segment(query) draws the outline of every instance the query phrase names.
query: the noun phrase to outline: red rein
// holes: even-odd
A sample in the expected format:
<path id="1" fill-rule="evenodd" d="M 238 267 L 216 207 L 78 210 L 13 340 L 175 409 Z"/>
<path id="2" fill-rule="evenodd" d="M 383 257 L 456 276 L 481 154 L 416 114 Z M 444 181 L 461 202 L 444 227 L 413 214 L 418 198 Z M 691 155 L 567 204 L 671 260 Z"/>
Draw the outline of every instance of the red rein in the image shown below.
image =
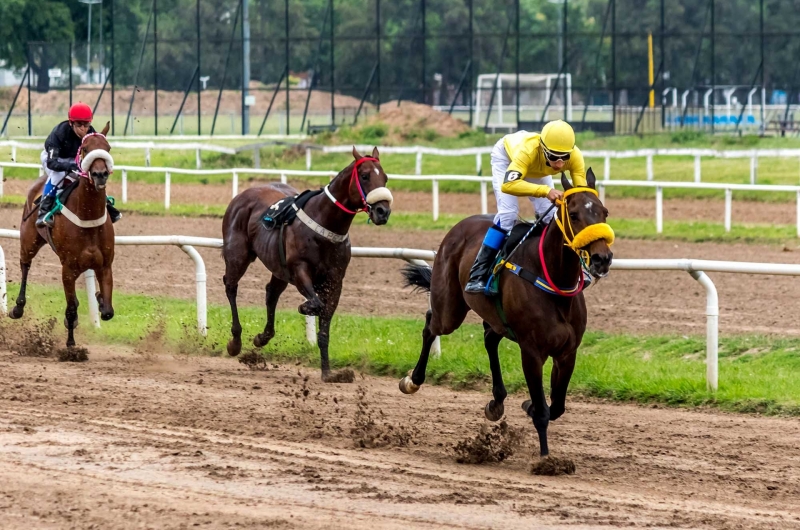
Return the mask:
<path id="1" fill-rule="evenodd" d="M 350 182 L 348 186 L 348 192 L 352 185 L 353 181 L 355 180 L 363 205 L 362 207 L 357 209 L 354 211 L 347 208 L 341 202 L 336 199 L 334 203 L 342 210 L 349 214 L 354 215 L 361 211 L 369 211 L 369 206 L 366 201 L 366 197 L 361 186 L 358 176 L 358 167 L 364 162 L 369 161 L 378 162 L 378 159 L 371 157 L 362 157 L 355 162 L 351 175 Z"/>
<path id="2" fill-rule="evenodd" d="M 78 173 L 81 177 L 89 179 L 89 175 L 83 171 L 81 167 L 82 157 L 81 155 L 84 144 L 89 137 L 94 136 L 100 136 L 106 138 L 102 133 L 95 132 L 86 134 L 82 139 L 79 149 L 76 155 L 75 161 L 79 168 Z"/>
<path id="3" fill-rule="evenodd" d="M 579 269 L 579 282 L 578 289 L 570 293 L 560 290 L 551 279 L 544 259 L 544 249 L 543 251 L 545 237 L 548 227 L 545 227 L 540 238 L 539 247 L 539 255 L 542 268 L 545 279 L 549 287 L 556 293 L 561 296 L 568 297 L 572 297 L 582 292 L 584 285 L 584 274 Z"/>

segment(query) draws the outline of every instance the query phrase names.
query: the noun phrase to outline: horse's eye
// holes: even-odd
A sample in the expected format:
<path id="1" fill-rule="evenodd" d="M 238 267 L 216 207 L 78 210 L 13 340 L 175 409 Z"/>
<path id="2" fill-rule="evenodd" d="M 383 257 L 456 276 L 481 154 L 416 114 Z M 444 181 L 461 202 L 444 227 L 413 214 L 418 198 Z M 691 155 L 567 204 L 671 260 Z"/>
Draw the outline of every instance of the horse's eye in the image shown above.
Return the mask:
<path id="1" fill-rule="evenodd" d="M 578 221 L 579 219 L 578 215 L 575 213 L 570 213 L 570 219 L 573 221 Z"/>

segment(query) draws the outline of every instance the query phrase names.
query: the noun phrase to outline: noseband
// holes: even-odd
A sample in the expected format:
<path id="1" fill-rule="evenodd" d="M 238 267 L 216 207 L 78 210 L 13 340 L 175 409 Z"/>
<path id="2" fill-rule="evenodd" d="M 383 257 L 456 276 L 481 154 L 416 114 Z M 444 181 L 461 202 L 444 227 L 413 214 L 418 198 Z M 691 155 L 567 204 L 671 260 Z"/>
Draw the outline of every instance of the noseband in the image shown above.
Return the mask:
<path id="1" fill-rule="evenodd" d="M 366 161 L 378 162 L 378 159 L 371 157 L 362 157 L 355 162 L 352 170 L 349 184 L 348 185 L 348 192 L 352 187 L 353 181 L 355 181 L 363 206 L 355 210 L 351 210 L 346 207 L 332 195 L 329 189 L 329 184 L 324 187 L 325 194 L 329 197 L 332 202 L 342 210 L 349 214 L 354 215 L 361 211 L 369 213 L 371 206 L 367 201 L 358 177 L 358 167 Z"/>

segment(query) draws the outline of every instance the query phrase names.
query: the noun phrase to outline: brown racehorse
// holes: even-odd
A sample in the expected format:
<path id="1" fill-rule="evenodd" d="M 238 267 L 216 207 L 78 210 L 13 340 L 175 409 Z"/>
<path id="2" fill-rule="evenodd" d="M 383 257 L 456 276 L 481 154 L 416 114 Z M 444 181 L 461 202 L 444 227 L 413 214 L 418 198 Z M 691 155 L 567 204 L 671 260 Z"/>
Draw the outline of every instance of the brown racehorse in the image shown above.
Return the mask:
<path id="1" fill-rule="evenodd" d="M 232 337 L 227 346 L 228 353 L 233 356 L 240 354 L 242 329 L 236 303 L 238 283 L 252 262 L 257 258 L 273 273 L 266 287 L 267 322 L 263 333 L 253 339 L 255 347 L 264 347 L 274 336 L 275 309 L 279 298 L 290 282 L 307 300 L 297 309 L 303 315 L 319 317 L 318 343 L 321 357 L 322 379 L 327 382 L 352 381 L 352 372 L 331 373 L 328 354 L 330 323 L 339 301 L 343 279 L 351 257 L 351 246 L 347 233 L 357 211 L 365 211 L 376 225 L 385 225 L 391 212 L 392 195 L 386 187 L 387 177 L 380 164 L 378 149 L 374 149 L 371 157 L 363 157 L 353 148 L 354 161 L 334 178 L 323 192 L 311 198 L 297 214 L 297 219 L 282 230 L 266 230 L 262 225 L 262 219 L 270 206 L 298 193 L 291 187 L 280 183 L 247 189 L 232 200 L 226 211 L 223 221 L 223 256 L 226 268 L 223 279 L 232 314 Z"/>
<path id="2" fill-rule="evenodd" d="M 427 312 L 420 358 L 412 373 L 400 381 L 400 390 L 407 394 L 415 393 L 423 383 L 430 350 L 436 336 L 451 334 L 460 327 L 471 308 L 484 320 L 484 343 L 489 357 L 493 383 L 493 399 L 485 406 L 485 416 L 492 421 L 500 420 L 504 412 L 503 402 L 507 395 L 503 382 L 498 355 L 498 345 L 504 337 L 517 339 L 521 350 L 522 365 L 531 399 L 523 404 L 523 409 L 532 419 L 539 437 L 541 456 L 548 455 L 547 432 L 549 421 L 556 420 L 564 413 L 567 388 L 575 365 L 576 354 L 586 327 L 587 315 L 582 289 L 581 261 L 575 249 L 587 251 L 590 257 L 589 268 L 594 277 L 604 277 L 608 272 L 612 257 L 608 244 L 613 241 L 613 232 L 605 223 L 608 213 L 594 191 L 595 177 L 591 169 L 587 173 L 588 188 L 573 188 L 562 173 L 561 179 L 565 190 L 565 204 L 542 234 L 533 235 L 520 246 L 509 260 L 528 273 L 521 276 L 506 270 L 499 276 L 501 302 L 506 321 L 504 325 L 494 299 L 480 294 L 464 293 L 470 270 L 485 233 L 492 221 L 490 217 L 474 216 L 461 221 L 443 239 L 432 268 L 409 265 L 405 271 L 406 283 L 430 291 L 431 309 Z M 542 368 L 548 357 L 554 358 L 551 379 L 551 404 L 548 408 L 542 381 Z M 529 279 L 542 278 L 565 295 L 553 294 L 535 286 Z M 568 231 L 577 234 L 572 241 L 580 247 L 568 247 Z M 596 239 L 589 232 L 602 233 L 606 238 Z M 563 220 L 564 232 L 558 225 L 558 219 Z M 565 210 L 569 220 L 562 219 Z"/>
<path id="3" fill-rule="evenodd" d="M 52 245 L 62 265 L 62 280 L 67 302 L 65 322 L 68 332 L 67 347 L 75 346 L 74 329 L 77 323 L 78 301 L 76 295 L 75 284 L 79 275 L 90 269 L 95 271 L 101 289 L 96 295 L 100 308 L 101 319 L 108 321 L 115 315 L 112 305 L 112 264 L 114 257 L 114 229 L 106 210 L 106 183 L 114 165 L 109 153 L 110 146 L 105 136 L 110 128 L 108 122 L 101 133 L 88 134 L 83 139 L 79 153 L 82 175 L 78 176 L 79 183 L 69 196 L 60 215 L 55 216 L 55 223 L 50 234 Z M 20 262 L 22 281 L 16 304 L 8 315 L 16 319 L 23 317 L 26 300 L 27 279 L 32 261 L 38 252 L 47 242 L 45 228 L 40 231 L 35 226 L 37 206 L 33 203 L 42 190 L 47 177 L 40 177 L 29 189 L 20 227 Z"/>

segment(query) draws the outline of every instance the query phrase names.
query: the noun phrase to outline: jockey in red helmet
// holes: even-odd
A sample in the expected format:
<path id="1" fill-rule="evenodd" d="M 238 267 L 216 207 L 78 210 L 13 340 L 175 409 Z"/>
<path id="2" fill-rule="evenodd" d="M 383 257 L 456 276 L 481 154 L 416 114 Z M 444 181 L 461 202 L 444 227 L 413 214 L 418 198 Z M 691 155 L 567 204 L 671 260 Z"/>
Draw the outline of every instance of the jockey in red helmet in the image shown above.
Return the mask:
<path id="1" fill-rule="evenodd" d="M 87 134 L 96 132 L 91 125 L 93 114 L 91 107 L 85 103 L 77 102 L 70 107 L 68 113 L 68 120 L 62 122 L 55 127 L 45 141 L 45 147 L 40 156 L 43 169 L 48 178 L 43 191 L 36 223 L 37 227 L 53 226 L 53 217 L 45 218 L 54 206 L 56 194 L 65 177 L 69 174 L 80 170 L 76 158 L 83 139 Z M 107 206 L 112 222 L 118 221 L 122 216 L 109 202 Z"/>

